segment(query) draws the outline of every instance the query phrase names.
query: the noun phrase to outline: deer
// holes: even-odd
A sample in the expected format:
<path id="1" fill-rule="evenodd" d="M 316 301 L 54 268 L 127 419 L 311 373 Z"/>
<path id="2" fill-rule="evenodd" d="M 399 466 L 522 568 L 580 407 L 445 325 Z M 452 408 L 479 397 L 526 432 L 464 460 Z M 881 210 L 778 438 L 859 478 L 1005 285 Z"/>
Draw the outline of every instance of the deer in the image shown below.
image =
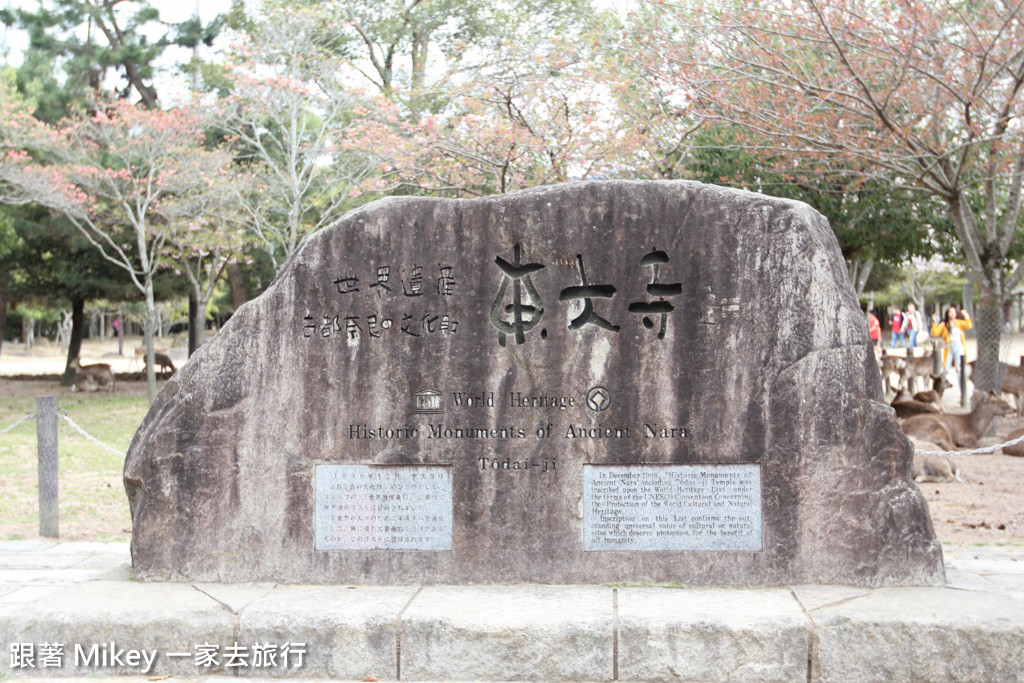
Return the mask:
<path id="1" fill-rule="evenodd" d="M 988 428 L 996 415 L 1004 416 L 1012 414 L 1016 411 L 992 392 L 978 393 L 978 403 L 969 414 L 952 414 L 944 413 L 915 415 L 903 421 L 901 427 L 908 436 L 935 443 L 950 451 L 955 446 L 969 447 L 977 445 L 980 438 Z"/>
<path id="2" fill-rule="evenodd" d="M 940 413 L 940 411 L 934 404 L 929 401 L 918 400 L 916 394 L 914 398 L 907 397 L 905 390 L 901 388 L 897 392 L 890 404 L 899 419 L 908 418 L 915 415 Z"/>
<path id="3" fill-rule="evenodd" d="M 133 365 L 138 364 L 142 369 L 146 351 L 146 346 L 135 346 L 133 358 L 129 362 L 128 368 L 130 371 Z"/>
<path id="4" fill-rule="evenodd" d="M 900 377 L 900 386 L 905 386 L 912 392 L 916 387 L 916 380 L 918 377 L 923 378 L 932 375 L 934 361 L 933 355 L 930 351 L 921 356 L 908 355 L 903 365 L 899 371 Z"/>
<path id="5" fill-rule="evenodd" d="M 165 353 L 157 351 L 154 355 L 154 363 L 159 369 L 159 373 L 163 376 L 164 370 L 168 371 L 168 376 L 174 373 L 176 369 L 169 356 Z"/>
<path id="6" fill-rule="evenodd" d="M 930 403 L 934 404 L 939 412 L 944 412 L 942 402 L 942 396 L 945 390 L 953 385 L 943 375 L 929 374 L 933 381 L 933 387 L 929 390 L 915 393 L 912 399 L 925 403 Z"/>
<path id="7" fill-rule="evenodd" d="M 75 356 L 70 365 L 76 370 L 76 380 L 75 384 L 79 390 L 89 391 L 89 384 L 91 383 L 97 387 L 109 387 L 109 391 L 113 391 L 115 384 L 115 379 L 110 365 L 101 363 L 86 365 L 82 365 L 79 357 Z"/>
<path id="8" fill-rule="evenodd" d="M 71 391 L 93 392 L 98 390 L 98 386 L 95 382 L 92 377 L 86 376 L 81 376 L 76 378 L 71 387 Z"/>
<path id="9" fill-rule="evenodd" d="M 1024 442 L 1008 446 L 1004 446 L 1002 449 L 1002 454 L 1019 457 L 1024 456 Z M 1024 428 L 1019 428 L 1012 431 L 1007 437 L 1007 441 L 1012 441 L 1024 435 Z"/>
<path id="10" fill-rule="evenodd" d="M 1003 373 L 1003 380 L 1001 389 L 1001 393 L 1010 394 L 1015 397 L 1016 408 L 1016 417 L 1024 416 L 1024 368 L 1000 362 Z M 976 361 L 970 361 L 967 365 L 970 371 L 972 379 Z"/>
<path id="11" fill-rule="evenodd" d="M 945 455 L 925 455 L 916 453 L 916 443 L 913 461 L 913 468 L 914 480 L 919 483 L 934 482 L 950 482 L 955 481 L 963 483 L 960 468 L 953 459 Z"/>
<path id="12" fill-rule="evenodd" d="M 162 374 L 167 370 L 169 375 L 174 373 L 176 369 L 168 354 L 168 349 L 157 349 L 154 353 L 154 360 L 155 364 L 159 369 L 158 373 Z M 129 364 L 129 369 L 134 363 L 138 363 L 144 372 L 146 365 L 145 359 L 146 353 L 146 346 L 136 346 L 134 349 L 134 356 L 132 360 Z"/>
<path id="13" fill-rule="evenodd" d="M 880 373 L 883 383 L 883 388 L 886 393 L 892 390 L 891 377 L 892 374 L 900 374 L 902 378 L 902 368 L 904 364 L 904 359 L 897 356 L 887 355 L 883 349 L 881 358 L 878 361 Z"/>
<path id="14" fill-rule="evenodd" d="M 1017 409 L 1016 412 L 1017 417 L 1024 416 L 1024 368 L 1017 366 L 1009 365 L 1004 363 L 1005 371 L 1001 392 L 1014 395 Z"/>

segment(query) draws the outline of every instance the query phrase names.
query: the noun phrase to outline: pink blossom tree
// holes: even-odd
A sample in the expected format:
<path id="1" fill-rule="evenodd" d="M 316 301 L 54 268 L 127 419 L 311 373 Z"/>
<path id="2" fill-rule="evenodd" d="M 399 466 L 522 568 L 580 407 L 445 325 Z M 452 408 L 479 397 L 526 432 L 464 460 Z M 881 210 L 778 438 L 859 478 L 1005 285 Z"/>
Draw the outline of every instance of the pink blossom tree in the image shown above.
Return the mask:
<path id="1" fill-rule="evenodd" d="M 165 263 L 170 248 L 189 240 L 181 211 L 185 199 L 208 190 L 208 174 L 217 172 L 218 164 L 203 147 L 203 120 L 195 109 L 185 108 L 168 111 L 145 111 L 121 100 L 106 104 L 93 115 L 79 115 L 52 129 L 21 116 L 3 125 L 6 153 L 0 166 L 0 193 L 6 202 L 34 202 L 65 215 L 104 257 L 124 270 L 144 298 L 146 309 L 144 332 L 147 360 L 147 385 L 150 402 L 156 398 L 153 337 L 156 321 L 154 276 Z"/>
<path id="2" fill-rule="evenodd" d="M 333 47 L 340 28 L 310 9 L 296 8 L 272 13 L 236 41 L 232 60 L 224 74 L 229 93 L 215 105 L 219 128 L 228 136 L 228 147 L 240 163 L 248 167 L 253 181 L 236 189 L 255 243 L 268 255 L 277 270 L 292 253 L 303 237 L 337 220 L 360 185 L 380 173 L 377 164 L 360 152 L 369 148 L 375 128 L 374 119 L 360 120 L 360 95 L 345 82 L 346 62 Z"/>
<path id="3" fill-rule="evenodd" d="M 464 59 L 461 70 L 432 85 L 444 105 L 403 118 L 399 110 L 388 120 L 376 121 L 377 130 L 388 129 L 393 139 L 365 151 L 379 162 L 389 183 L 399 182 L 418 191 L 458 196 L 472 196 L 513 191 L 527 187 L 581 179 L 632 174 L 633 156 L 638 146 L 634 128 L 624 125 L 616 101 L 624 83 L 614 55 L 605 50 L 592 26 L 584 26 L 565 36 L 538 32 L 511 37 L 495 45 L 470 66 Z"/>
<path id="4" fill-rule="evenodd" d="M 205 331 L 205 315 L 218 283 L 228 266 L 242 259 L 246 243 L 246 214 L 237 198 L 238 188 L 250 186 L 252 182 L 251 174 L 245 169 L 237 166 L 225 150 L 216 150 L 203 154 L 203 183 L 188 193 L 171 197 L 163 202 L 161 213 L 167 221 L 175 226 L 174 237 L 165 250 L 167 257 L 177 273 L 183 274 L 189 283 L 191 300 L 196 304 L 189 321 L 190 330 L 194 331 L 189 341 L 196 349 L 203 344 Z"/>

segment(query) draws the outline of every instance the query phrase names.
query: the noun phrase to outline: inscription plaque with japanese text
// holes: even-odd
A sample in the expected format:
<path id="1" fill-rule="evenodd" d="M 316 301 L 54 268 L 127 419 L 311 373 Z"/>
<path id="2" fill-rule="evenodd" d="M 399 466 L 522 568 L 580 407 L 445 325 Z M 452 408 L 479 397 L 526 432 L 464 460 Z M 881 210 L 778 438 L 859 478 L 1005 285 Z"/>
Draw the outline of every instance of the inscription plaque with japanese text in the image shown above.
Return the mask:
<path id="1" fill-rule="evenodd" d="M 371 549 L 444 551 L 452 548 L 452 489 L 450 468 L 438 466 L 375 467 L 355 465 L 317 465 L 315 475 L 315 542 L 317 550 L 366 550 Z"/>

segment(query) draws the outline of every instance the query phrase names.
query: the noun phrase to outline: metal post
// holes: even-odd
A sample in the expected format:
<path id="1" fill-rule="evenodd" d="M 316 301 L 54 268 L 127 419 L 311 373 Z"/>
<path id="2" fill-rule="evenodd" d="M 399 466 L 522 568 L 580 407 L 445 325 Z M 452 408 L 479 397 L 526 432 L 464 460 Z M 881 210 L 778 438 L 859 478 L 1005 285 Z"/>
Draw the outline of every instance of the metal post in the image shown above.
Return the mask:
<path id="1" fill-rule="evenodd" d="M 958 360 L 959 366 L 959 379 L 961 398 L 961 407 L 965 409 L 968 405 L 967 394 L 967 379 L 966 372 L 965 355 L 961 355 Z"/>
<path id="2" fill-rule="evenodd" d="M 58 497 L 58 454 L 57 431 L 57 402 L 55 396 L 39 396 L 37 400 L 38 475 L 40 536 L 57 538 L 59 534 Z"/>

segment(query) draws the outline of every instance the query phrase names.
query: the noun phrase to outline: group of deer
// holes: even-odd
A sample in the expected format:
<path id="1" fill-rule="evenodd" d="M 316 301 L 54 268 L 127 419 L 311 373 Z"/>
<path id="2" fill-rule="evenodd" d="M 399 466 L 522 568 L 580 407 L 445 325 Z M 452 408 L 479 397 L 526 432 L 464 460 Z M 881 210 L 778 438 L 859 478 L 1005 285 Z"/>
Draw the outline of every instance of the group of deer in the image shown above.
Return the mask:
<path id="1" fill-rule="evenodd" d="M 95 391 L 102 389 L 113 391 L 115 384 L 114 372 L 109 364 L 101 363 L 82 365 L 80 360 L 77 356 L 71 361 L 71 366 L 76 372 L 76 377 L 72 387 L 72 391 Z M 155 355 L 155 366 L 159 368 L 162 375 L 166 371 L 168 376 L 174 373 L 176 369 L 168 354 L 157 351 Z M 145 347 L 136 347 L 133 362 L 139 362 L 142 367 L 140 359 L 145 359 Z"/>
<path id="2" fill-rule="evenodd" d="M 944 412 L 942 404 L 943 392 L 951 385 L 943 374 L 932 374 L 933 358 L 929 352 L 922 356 L 902 358 L 884 355 L 878 362 L 886 385 L 892 373 L 899 373 L 900 381 L 891 404 L 901 422 L 901 427 L 915 446 L 914 465 L 914 480 L 921 482 L 961 481 L 959 466 L 947 455 L 922 455 L 919 451 L 951 451 L 959 447 L 975 447 L 996 416 L 1022 415 L 1024 407 L 1024 368 L 1006 365 L 1002 392 L 1015 395 L 1017 410 L 994 393 L 978 393 L 976 406 L 968 414 L 953 414 Z M 932 381 L 932 389 L 911 394 L 914 379 L 927 377 Z M 1007 448 L 1004 453 L 1015 454 Z"/>

